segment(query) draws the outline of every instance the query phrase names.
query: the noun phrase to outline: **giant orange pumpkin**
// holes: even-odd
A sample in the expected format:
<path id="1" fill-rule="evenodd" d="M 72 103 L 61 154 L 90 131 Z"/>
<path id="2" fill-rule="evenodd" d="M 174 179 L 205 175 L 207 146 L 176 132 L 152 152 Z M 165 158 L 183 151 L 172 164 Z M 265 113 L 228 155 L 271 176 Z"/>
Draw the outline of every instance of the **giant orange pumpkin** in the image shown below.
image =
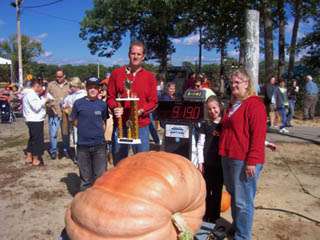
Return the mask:
<path id="1" fill-rule="evenodd" d="M 95 182 L 94 186 L 83 192 L 77 194 L 66 212 L 66 229 L 69 236 L 72 240 L 114 240 L 118 239 L 125 240 L 174 240 L 178 238 L 179 232 L 188 229 L 193 234 L 200 228 L 205 209 L 205 183 L 200 173 L 190 161 L 178 155 L 164 152 L 147 152 L 134 155 L 123 160 L 114 168 L 107 172 Z"/>

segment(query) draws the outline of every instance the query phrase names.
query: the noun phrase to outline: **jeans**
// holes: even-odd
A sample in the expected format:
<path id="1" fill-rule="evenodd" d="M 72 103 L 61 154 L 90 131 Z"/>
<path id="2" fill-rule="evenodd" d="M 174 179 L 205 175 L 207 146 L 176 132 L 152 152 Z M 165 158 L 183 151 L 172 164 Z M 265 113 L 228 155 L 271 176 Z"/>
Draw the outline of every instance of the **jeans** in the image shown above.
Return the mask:
<path id="1" fill-rule="evenodd" d="M 148 127 L 149 127 L 150 135 L 151 133 L 152 138 L 157 145 L 158 143 L 159 145 L 160 141 L 157 131 L 155 127 L 154 118 L 154 113 L 150 113 L 150 123 Z"/>
<path id="2" fill-rule="evenodd" d="M 246 165 L 245 161 L 238 160 L 234 160 L 227 157 L 223 157 L 222 161 L 224 182 L 227 190 L 231 196 L 231 207 L 233 222 L 235 233 L 234 240 L 252 240 L 252 230 L 254 211 L 254 200 L 257 188 L 257 184 L 263 165 L 261 164 L 256 164 L 256 172 L 255 176 L 251 177 L 247 177 L 245 173 L 245 169 Z"/>
<path id="3" fill-rule="evenodd" d="M 291 125 L 291 120 L 292 120 L 294 115 L 295 109 L 296 100 L 292 100 L 294 99 L 290 100 L 289 101 L 289 112 L 287 116 L 287 125 Z"/>
<path id="4" fill-rule="evenodd" d="M 102 175 L 105 171 L 107 167 L 106 154 L 106 149 L 105 144 L 101 144 L 103 145 L 87 146 L 78 146 L 77 151 L 77 157 L 80 173 L 81 184 L 80 185 L 80 190 L 82 191 L 92 186 L 96 179 Z"/>
<path id="5" fill-rule="evenodd" d="M 129 152 L 129 144 L 119 144 L 118 141 L 118 129 L 114 128 L 112 136 L 112 146 L 113 164 L 115 165 L 121 160 L 127 157 Z M 132 145 L 132 148 L 134 153 L 145 152 L 149 151 L 150 147 L 149 138 L 149 126 L 145 126 L 147 127 L 139 128 L 139 137 L 141 141 L 141 144 L 136 144 Z M 124 128 L 124 133 L 126 132 Z"/>
<path id="6" fill-rule="evenodd" d="M 281 107 L 276 110 L 280 113 L 281 119 L 281 124 L 280 129 L 285 128 L 287 125 L 287 116 L 286 109 L 285 107 Z"/>
<path id="7" fill-rule="evenodd" d="M 61 123 L 61 118 L 57 116 L 49 116 L 48 120 L 49 126 L 50 145 L 50 149 L 49 150 L 50 154 L 56 154 L 57 152 L 57 148 L 58 140 L 57 142 L 58 135 L 58 131 L 60 127 Z M 66 135 L 62 133 L 62 129 L 61 131 L 62 138 L 63 144 L 63 151 L 68 151 L 69 149 L 69 135 Z"/>
<path id="8" fill-rule="evenodd" d="M 306 95 L 304 98 L 304 108 L 303 106 L 304 112 L 304 119 L 313 119 L 315 114 L 316 104 L 317 106 L 318 96 L 316 95 Z"/>

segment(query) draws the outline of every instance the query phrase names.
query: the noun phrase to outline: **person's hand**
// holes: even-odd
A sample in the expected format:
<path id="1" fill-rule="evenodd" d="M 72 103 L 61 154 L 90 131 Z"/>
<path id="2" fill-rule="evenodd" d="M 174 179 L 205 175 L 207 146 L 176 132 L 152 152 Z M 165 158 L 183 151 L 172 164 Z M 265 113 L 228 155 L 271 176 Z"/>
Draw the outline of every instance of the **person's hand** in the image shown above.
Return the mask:
<path id="1" fill-rule="evenodd" d="M 141 116 L 144 112 L 144 110 L 143 109 L 139 109 L 138 112 L 138 116 Z"/>
<path id="2" fill-rule="evenodd" d="M 71 107 L 68 106 L 63 108 L 64 113 L 66 113 L 68 115 L 72 114 L 71 113 L 71 109 L 72 111 Z"/>
<path id="3" fill-rule="evenodd" d="M 198 167 L 198 169 L 201 173 L 202 175 L 204 172 L 204 168 L 202 163 L 199 163 L 197 169 Z"/>
<path id="4" fill-rule="evenodd" d="M 114 108 L 114 114 L 116 118 L 120 118 L 123 114 L 123 108 L 121 107 L 116 107 L 118 108 Z"/>
<path id="5" fill-rule="evenodd" d="M 255 176 L 256 168 L 256 166 L 254 165 L 247 165 L 245 171 L 247 177 L 251 177 Z"/>

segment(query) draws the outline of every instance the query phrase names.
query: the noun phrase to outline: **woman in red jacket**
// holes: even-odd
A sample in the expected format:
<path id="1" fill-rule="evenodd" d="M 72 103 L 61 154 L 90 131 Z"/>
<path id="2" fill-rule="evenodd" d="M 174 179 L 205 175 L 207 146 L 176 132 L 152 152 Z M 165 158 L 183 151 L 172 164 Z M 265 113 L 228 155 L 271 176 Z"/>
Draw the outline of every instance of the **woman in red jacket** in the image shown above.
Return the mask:
<path id="1" fill-rule="evenodd" d="M 231 76 L 231 86 L 232 96 L 230 105 L 223 117 L 222 124 L 222 131 L 220 135 L 219 153 L 222 157 L 224 182 L 228 191 L 232 197 L 231 209 L 235 233 L 234 240 L 242 239 L 251 240 L 251 235 L 254 211 L 254 201 L 256 190 L 257 182 L 265 160 L 264 145 L 266 137 L 267 116 L 264 104 L 260 98 L 255 95 L 254 86 L 249 76 L 245 70 L 236 70 Z"/>

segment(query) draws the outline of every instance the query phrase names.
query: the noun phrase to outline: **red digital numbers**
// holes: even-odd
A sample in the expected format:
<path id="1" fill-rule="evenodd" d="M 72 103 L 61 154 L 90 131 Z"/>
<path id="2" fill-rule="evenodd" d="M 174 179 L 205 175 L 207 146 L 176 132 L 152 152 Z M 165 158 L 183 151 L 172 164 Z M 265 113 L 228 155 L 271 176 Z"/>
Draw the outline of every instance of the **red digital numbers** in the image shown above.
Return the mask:
<path id="1" fill-rule="evenodd" d="M 171 119 L 182 119 L 195 120 L 199 119 L 201 112 L 201 110 L 199 106 L 177 106 L 177 105 L 172 108 L 170 116 Z"/>
<path id="2" fill-rule="evenodd" d="M 179 119 L 180 117 L 180 109 L 183 107 L 179 106 L 174 106 L 172 109 L 171 113 L 170 118 L 175 119 Z"/>

